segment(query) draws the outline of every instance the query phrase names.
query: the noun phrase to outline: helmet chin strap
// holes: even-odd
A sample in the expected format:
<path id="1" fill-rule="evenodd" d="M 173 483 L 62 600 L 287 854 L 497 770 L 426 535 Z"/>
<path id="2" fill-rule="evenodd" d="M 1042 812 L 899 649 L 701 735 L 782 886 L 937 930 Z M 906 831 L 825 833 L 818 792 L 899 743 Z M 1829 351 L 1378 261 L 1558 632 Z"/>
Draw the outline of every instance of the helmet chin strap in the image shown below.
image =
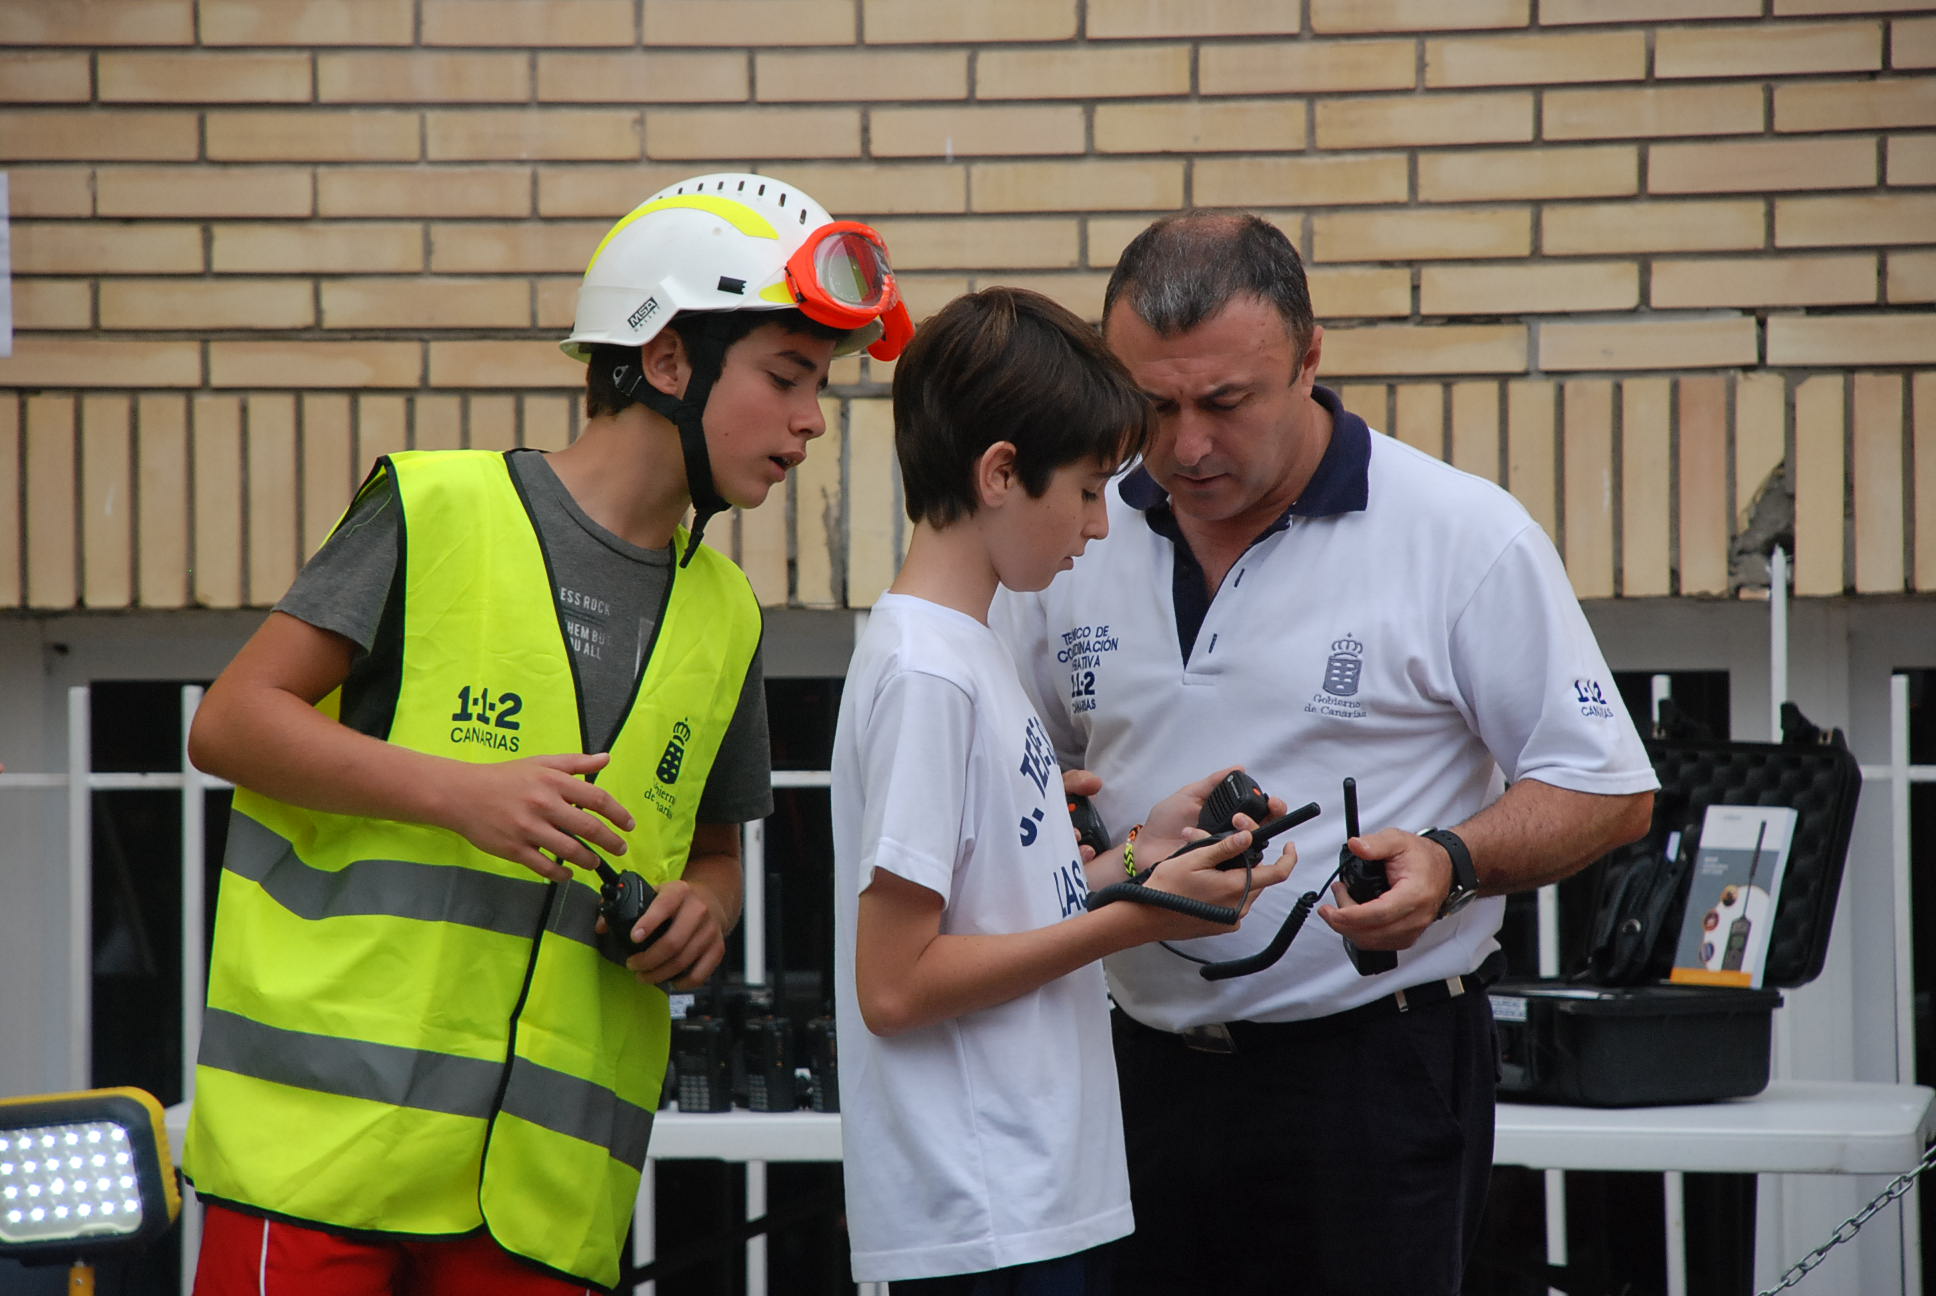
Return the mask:
<path id="1" fill-rule="evenodd" d="M 726 349 L 712 331 L 703 327 L 684 338 L 691 373 L 683 397 L 664 392 L 644 381 L 643 369 L 627 363 L 614 366 L 611 376 L 614 389 L 629 399 L 636 400 L 673 423 L 679 435 L 689 495 L 694 511 L 694 522 L 679 566 L 690 564 L 709 519 L 731 506 L 718 492 L 713 478 L 702 416 L 711 391 L 720 374 Z"/>

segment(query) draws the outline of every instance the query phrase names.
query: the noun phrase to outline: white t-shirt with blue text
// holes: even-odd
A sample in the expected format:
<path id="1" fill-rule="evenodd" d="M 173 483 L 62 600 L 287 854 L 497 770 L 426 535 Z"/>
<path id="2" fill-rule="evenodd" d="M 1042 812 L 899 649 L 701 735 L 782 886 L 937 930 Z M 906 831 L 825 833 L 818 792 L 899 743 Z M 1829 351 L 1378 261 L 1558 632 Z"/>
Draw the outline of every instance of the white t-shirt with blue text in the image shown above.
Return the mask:
<path id="1" fill-rule="evenodd" d="M 886 1281 L 976 1272 L 1073 1254 L 1126 1234 L 1133 1227 L 1102 968 L 1092 964 L 1004 1004 L 888 1038 L 873 1035 L 860 1018 L 853 977 L 858 898 L 882 868 L 943 897 L 942 933 L 1011 933 L 1041 928 L 1079 913 L 1086 887 L 1050 738 L 1019 684 L 1008 650 L 979 620 L 925 600 L 889 593 L 875 605 L 852 658 L 839 716 L 832 763 L 838 1046 L 848 1222 L 856 1281 Z"/>

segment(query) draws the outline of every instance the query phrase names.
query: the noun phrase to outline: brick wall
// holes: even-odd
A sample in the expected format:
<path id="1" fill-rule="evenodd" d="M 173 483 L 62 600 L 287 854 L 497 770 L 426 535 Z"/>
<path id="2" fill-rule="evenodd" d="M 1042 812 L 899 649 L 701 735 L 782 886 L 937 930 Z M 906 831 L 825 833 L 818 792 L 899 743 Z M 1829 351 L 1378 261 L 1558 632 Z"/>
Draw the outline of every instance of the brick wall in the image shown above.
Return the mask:
<path id="1" fill-rule="evenodd" d="M 1556 536 L 1582 597 L 1727 596 L 1753 572 L 1730 554 L 1773 526 L 1791 492 L 1799 593 L 1936 591 L 1936 13 L 1883 0 L 918 0 L 7 0 L 0 8 L 0 164 L 10 176 L 15 348 L 0 370 L 0 608 L 263 606 L 279 594 L 375 454 L 410 446 L 561 446 L 573 434 L 579 370 L 550 344 L 568 328 L 577 274 L 605 226 L 661 183 L 712 168 L 771 171 L 887 234 L 918 318 L 961 290 L 1000 281 L 1038 287 L 1093 318 L 1114 257 L 1151 216 L 1188 204 L 1251 207 L 1280 221 L 1306 254 L 1327 336 L 1325 375 L 1378 425 L 1510 487 Z M 882 364 L 851 359 L 836 367 L 826 436 L 780 502 L 715 528 L 771 605 L 862 606 L 885 584 L 900 546 Z"/>

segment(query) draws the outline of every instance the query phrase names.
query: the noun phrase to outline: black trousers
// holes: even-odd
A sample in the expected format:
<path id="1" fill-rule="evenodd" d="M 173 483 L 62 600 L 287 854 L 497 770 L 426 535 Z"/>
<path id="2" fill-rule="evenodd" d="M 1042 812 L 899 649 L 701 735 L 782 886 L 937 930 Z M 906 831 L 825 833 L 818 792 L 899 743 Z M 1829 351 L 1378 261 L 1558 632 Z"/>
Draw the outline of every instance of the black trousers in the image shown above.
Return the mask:
<path id="1" fill-rule="evenodd" d="M 1064 1257 L 982 1272 L 915 1280 L 894 1280 L 889 1286 L 890 1296 L 1112 1296 L 1110 1276 L 1114 1258 L 1111 1247 L 1105 1246 Z"/>
<path id="2" fill-rule="evenodd" d="M 1196 1051 L 1176 1036 L 1139 1025 L 1118 1010 L 1113 1023 L 1137 1232 L 1118 1245 L 1117 1296 L 1248 1296 L 1456 1296 L 1481 1223 L 1492 1157 L 1496 1055 L 1487 995 L 1476 986 L 1460 996 L 1411 1009 L 1252 1030 L 1229 1055 Z"/>

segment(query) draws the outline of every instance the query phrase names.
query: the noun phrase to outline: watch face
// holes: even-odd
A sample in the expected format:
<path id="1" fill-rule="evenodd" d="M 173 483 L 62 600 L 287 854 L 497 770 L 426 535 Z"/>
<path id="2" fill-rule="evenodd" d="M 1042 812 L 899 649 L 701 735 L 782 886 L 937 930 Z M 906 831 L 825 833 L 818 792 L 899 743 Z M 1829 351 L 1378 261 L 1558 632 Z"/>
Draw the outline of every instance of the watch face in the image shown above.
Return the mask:
<path id="1" fill-rule="evenodd" d="M 1477 890 L 1458 890 L 1455 886 L 1455 891 L 1447 897 L 1439 912 L 1439 917 L 1445 917 L 1460 911 L 1478 896 Z"/>

